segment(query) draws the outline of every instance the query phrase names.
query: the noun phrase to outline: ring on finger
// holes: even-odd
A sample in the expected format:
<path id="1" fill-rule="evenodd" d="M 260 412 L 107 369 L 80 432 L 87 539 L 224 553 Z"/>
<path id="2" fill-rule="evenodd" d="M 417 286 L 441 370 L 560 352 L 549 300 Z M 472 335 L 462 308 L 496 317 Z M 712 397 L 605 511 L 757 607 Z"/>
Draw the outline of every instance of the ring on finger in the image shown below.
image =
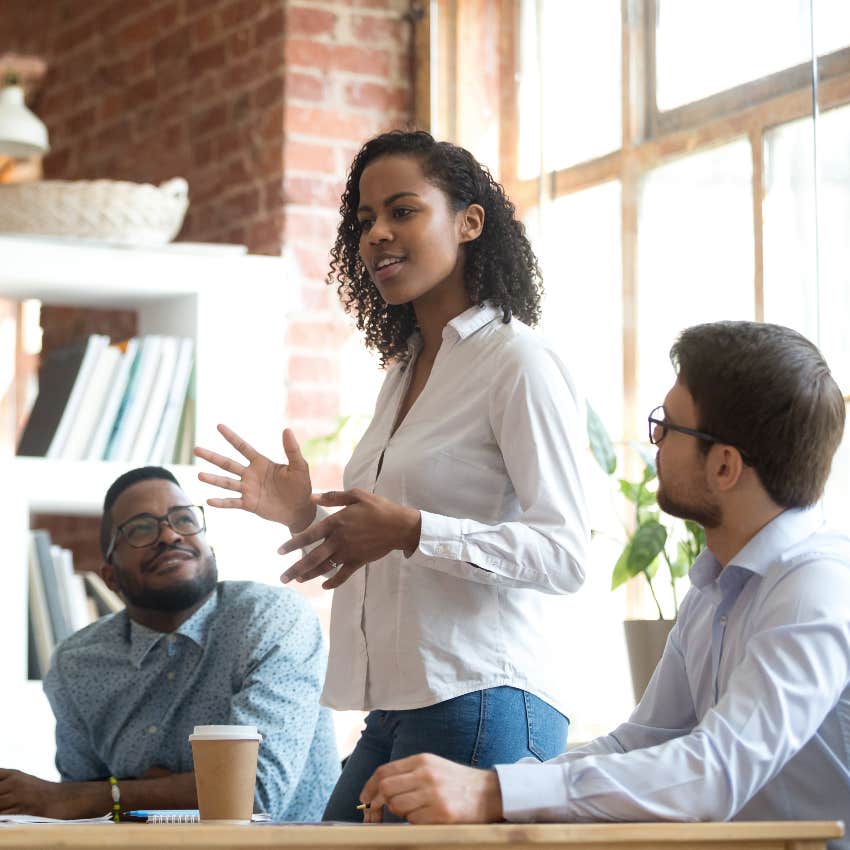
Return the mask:
<path id="1" fill-rule="evenodd" d="M 332 569 L 336 569 L 340 567 L 342 564 L 332 558 L 328 558 L 329 565 Z"/>

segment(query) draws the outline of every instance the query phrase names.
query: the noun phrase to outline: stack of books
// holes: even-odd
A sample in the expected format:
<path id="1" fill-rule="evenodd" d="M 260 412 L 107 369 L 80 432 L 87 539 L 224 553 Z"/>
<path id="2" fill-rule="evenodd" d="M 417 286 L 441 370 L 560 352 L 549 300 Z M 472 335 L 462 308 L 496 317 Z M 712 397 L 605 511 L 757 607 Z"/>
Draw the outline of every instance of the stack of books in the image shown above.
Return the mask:
<path id="1" fill-rule="evenodd" d="M 73 345 L 49 352 L 39 372 L 39 392 L 17 448 L 17 454 L 67 460 L 107 460 L 127 462 L 137 465 L 190 462 L 194 438 L 193 339 L 158 335 L 148 335 L 111 346 L 109 337 L 96 334 L 83 338 Z"/>
<path id="2" fill-rule="evenodd" d="M 124 606 L 120 598 L 108 588 L 100 576 L 93 572 L 75 573 L 72 552 L 53 544 L 49 532 L 45 530 L 32 530 L 30 534 L 29 581 L 29 679 L 40 679 L 47 673 L 54 648 L 61 641 L 101 616 L 121 610 Z"/>

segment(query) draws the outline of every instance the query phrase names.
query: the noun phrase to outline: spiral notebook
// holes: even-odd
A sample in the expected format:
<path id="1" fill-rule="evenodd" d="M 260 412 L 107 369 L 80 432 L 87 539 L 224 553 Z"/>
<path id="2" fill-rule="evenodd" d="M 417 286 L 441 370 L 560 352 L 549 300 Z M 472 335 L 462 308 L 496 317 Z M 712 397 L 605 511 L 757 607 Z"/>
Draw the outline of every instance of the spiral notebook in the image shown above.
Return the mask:
<path id="1" fill-rule="evenodd" d="M 200 815 L 198 809 L 153 809 L 151 810 L 133 810 L 122 814 L 122 819 L 158 824 L 195 823 L 200 823 Z M 272 819 L 267 813 L 253 813 L 251 822 L 268 822 Z"/>

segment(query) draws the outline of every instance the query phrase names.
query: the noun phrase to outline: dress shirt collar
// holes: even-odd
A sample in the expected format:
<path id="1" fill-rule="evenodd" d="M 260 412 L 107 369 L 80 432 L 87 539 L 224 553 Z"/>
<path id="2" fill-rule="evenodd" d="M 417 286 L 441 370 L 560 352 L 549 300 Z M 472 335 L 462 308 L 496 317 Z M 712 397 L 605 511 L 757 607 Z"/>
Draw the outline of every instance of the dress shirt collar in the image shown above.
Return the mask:
<path id="1" fill-rule="evenodd" d="M 448 333 L 454 333 L 458 339 L 464 339 L 487 324 L 502 313 L 501 309 L 494 306 L 488 300 L 481 304 L 472 306 L 448 322 L 442 335 L 445 339 Z"/>
<path id="2" fill-rule="evenodd" d="M 205 643 L 209 627 L 209 622 L 217 607 L 218 601 L 218 592 L 214 591 L 203 605 L 187 620 L 175 630 L 175 634 L 180 634 L 188 638 L 202 648 Z M 129 655 L 131 663 L 138 669 L 151 649 L 155 647 L 160 640 L 166 637 L 166 633 L 150 629 L 136 622 L 130 620 L 130 648 Z"/>
<path id="3" fill-rule="evenodd" d="M 481 304 L 472 306 L 448 322 L 441 333 L 444 340 L 450 339 L 461 340 L 471 335 L 497 317 L 501 317 L 502 313 L 501 309 L 492 305 L 488 300 Z M 420 333 L 417 329 L 408 339 L 407 346 L 408 357 L 412 359 L 418 354 L 422 346 L 422 338 Z"/>
<path id="4" fill-rule="evenodd" d="M 730 560 L 729 565 L 763 576 L 771 565 L 775 564 L 787 550 L 815 532 L 823 523 L 822 507 L 819 503 L 809 509 L 789 509 L 782 512 L 752 537 L 738 553 Z M 719 562 L 707 547 L 695 561 L 689 573 L 689 578 L 695 587 L 703 589 L 717 580 L 722 571 Z"/>

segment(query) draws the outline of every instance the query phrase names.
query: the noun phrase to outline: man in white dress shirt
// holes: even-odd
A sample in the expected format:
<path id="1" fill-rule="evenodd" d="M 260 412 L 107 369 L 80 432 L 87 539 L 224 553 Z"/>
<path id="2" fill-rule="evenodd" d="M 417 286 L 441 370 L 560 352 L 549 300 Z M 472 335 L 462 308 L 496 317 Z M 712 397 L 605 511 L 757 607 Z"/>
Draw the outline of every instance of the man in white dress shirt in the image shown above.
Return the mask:
<path id="1" fill-rule="evenodd" d="M 705 526 L 707 546 L 690 571 L 691 587 L 646 693 L 628 721 L 590 744 L 541 764 L 528 760 L 483 771 L 424 755 L 385 764 L 372 776 L 360 795 L 371 821 L 381 820 L 383 806 L 413 822 L 725 820 L 800 819 L 843 819 L 850 813 L 850 538 L 824 527 L 818 504 L 845 424 L 843 397 L 818 349 L 796 332 L 779 326 L 746 322 L 722 322 L 685 329 L 670 352 L 679 377 L 661 406 L 650 415 L 650 439 L 658 447 L 658 504 L 669 514 L 694 520 Z M 830 846 L 850 849 L 847 838 Z"/>

